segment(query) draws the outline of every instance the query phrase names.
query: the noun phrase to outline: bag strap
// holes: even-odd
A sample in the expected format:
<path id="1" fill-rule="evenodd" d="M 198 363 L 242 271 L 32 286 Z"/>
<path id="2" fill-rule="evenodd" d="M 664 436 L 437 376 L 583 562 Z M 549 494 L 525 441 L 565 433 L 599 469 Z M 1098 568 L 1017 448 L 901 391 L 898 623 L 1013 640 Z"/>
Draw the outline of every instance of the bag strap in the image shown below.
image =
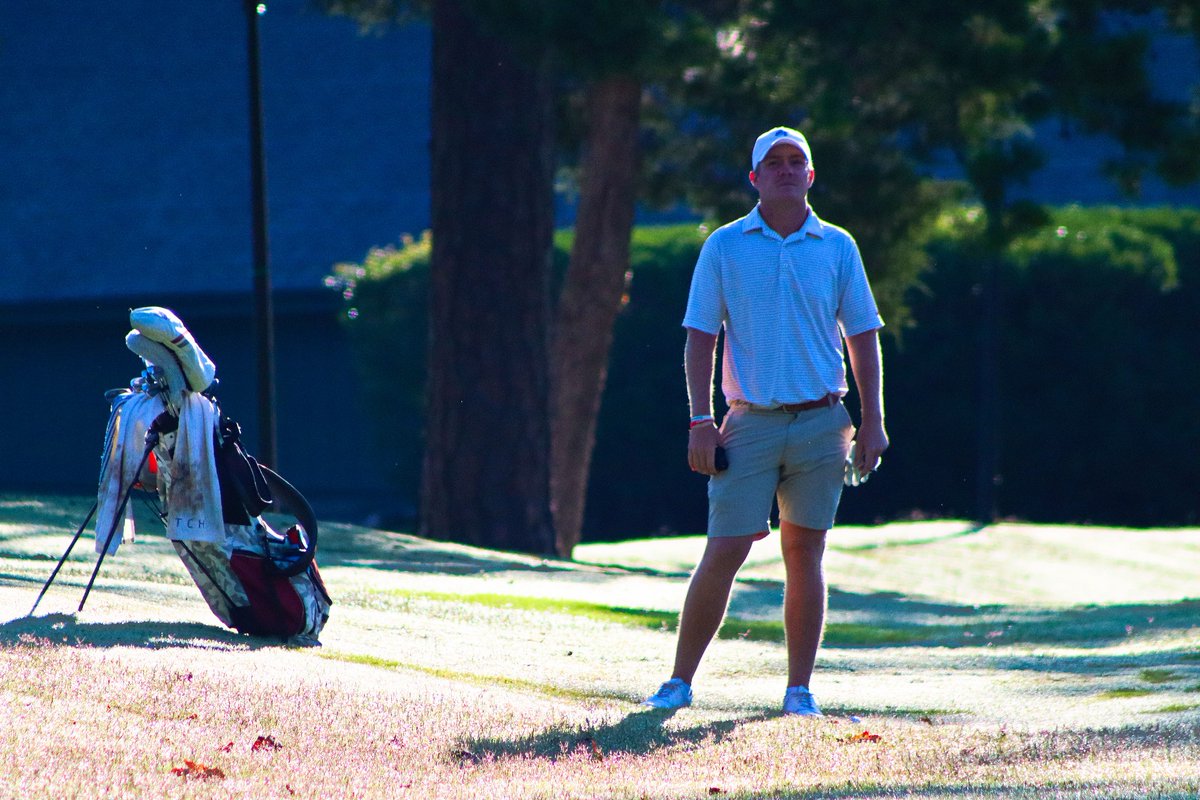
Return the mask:
<path id="1" fill-rule="evenodd" d="M 273 495 L 260 466 L 254 457 L 248 454 L 240 443 L 241 429 L 237 422 L 227 417 L 223 417 L 220 424 L 221 444 L 219 451 L 220 464 L 227 474 L 240 500 L 250 517 L 258 517 L 273 503 Z"/>

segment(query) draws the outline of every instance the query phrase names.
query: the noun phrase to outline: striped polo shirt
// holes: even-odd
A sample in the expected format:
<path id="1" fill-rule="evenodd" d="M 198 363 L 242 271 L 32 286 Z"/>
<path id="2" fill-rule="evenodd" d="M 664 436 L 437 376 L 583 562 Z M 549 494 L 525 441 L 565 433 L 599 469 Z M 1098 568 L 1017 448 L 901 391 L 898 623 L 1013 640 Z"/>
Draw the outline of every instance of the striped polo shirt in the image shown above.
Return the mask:
<path id="1" fill-rule="evenodd" d="M 725 328 L 722 387 L 726 401 L 740 400 L 763 405 L 807 402 L 834 392 L 843 396 L 848 389 L 842 338 L 883 327 L 857 245 L 849 233 L 810 214 L 802 228 L 784 239 L 764 222 L 757 204 L 751 213 L 714 231 L 704 244 L 694 272 L 683 326 L 714 334 Z"/>

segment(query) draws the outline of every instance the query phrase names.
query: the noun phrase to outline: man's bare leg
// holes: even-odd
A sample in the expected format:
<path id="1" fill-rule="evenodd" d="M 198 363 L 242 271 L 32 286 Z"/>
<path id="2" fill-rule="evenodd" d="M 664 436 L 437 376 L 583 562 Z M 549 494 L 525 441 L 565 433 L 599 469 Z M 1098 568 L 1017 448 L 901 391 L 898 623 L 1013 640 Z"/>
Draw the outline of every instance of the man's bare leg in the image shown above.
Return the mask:
<path id="1" fill-rule="evenodd" d="M 788 662 L 788 686 L 809 686 L 815 663 L 816 653 L 822 640 L 827 602 L 827 592 L 822 565 L 826 531 L 802 527 L 781 520 L 781 545 L 786 574 L 784 601 L 784 621 Z"/>
<path id="2" fill-rule="evenodd" d="M 705 651 L 718 630 L 725 614 L 733 581 L 738 570 L 744 562 L 753 543 L 760 534 L 746 536 L 709 538 L 703 555 L 692 576 L 680 618 L 675 663 L 672 677 L 681 679 L 690 685 Z"/>

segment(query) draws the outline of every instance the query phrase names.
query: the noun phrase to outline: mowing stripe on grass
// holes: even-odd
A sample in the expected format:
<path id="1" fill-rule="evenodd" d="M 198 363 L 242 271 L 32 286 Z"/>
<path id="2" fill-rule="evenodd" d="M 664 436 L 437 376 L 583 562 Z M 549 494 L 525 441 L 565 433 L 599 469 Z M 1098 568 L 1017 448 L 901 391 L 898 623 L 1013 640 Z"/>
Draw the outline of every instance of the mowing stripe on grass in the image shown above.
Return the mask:
<path id="1" fill-rule="evenodd" d="M 1184 676 L 1170 669 L 1152 668 L 1142 670 L 1139 674 L 1140 679 L 1148 683 L 1157 684 L 1172 682 L 1178 680 Z"/>
<path id="2" fill-rule="evenodd" d="M 1143 713 L 1181 713 L 1193 711 L 1200 707 L 1200 704 L 1172 704 L 1160 708 L 1145 712 Z"/>
<path id="3" fill-rule="evenodd" d="M 1134 698 L 1147 696 L 1153 694 L 1153 690 L 1141 688 L 1119 688 L 1105 691 L 1098 696 L 1102 699 L 1111 699 Z"/>
<path id="4" fill-rule="evenodd" d="M 583 601 L 485 593 L 467 594 L 390 590 L 382 594 L 410 599 L 420 599 L 443 603 L 468 604 L 493 608 L 565 614 L 601 622 L 668 632 L 676 631 L 678 619 L 677 612 L 613 606 Z M 873 646 L 907 644 L 929 640 L 945 633 L 947 629 L 935 626 L 921 627 L 886 627 L 855 623 L 829 623 L 825 631 L 825 644 L 833 646 Z M 784 642 L 785 634 L 782 621 L 750 620 L 734 617 L 727 617 L 718 632 L 718 638 L 780 643 Z"/>

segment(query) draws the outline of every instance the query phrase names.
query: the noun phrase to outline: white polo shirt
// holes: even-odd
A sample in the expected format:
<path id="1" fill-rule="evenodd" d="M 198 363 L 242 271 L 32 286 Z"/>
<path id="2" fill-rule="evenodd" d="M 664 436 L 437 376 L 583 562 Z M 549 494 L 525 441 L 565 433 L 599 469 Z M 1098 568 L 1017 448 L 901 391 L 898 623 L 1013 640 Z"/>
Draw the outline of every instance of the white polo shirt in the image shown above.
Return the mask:
<path id="1" fill-rule="evenodd" d="M 714 231 L 704 244 L 694 272 L 683 326 L 714 334 L 725 328 L 722 387 L 726 401 L 740 400 L 770 406 L 816 400 L 830 393 L 846 394 L 848 387 L 842 338 L 883 327 L 855 241 L 845 230 L 822 221 L 812 212 L 801 229 L 784 239 L 765 223 L 757 206 L 746 216 Z"/>

